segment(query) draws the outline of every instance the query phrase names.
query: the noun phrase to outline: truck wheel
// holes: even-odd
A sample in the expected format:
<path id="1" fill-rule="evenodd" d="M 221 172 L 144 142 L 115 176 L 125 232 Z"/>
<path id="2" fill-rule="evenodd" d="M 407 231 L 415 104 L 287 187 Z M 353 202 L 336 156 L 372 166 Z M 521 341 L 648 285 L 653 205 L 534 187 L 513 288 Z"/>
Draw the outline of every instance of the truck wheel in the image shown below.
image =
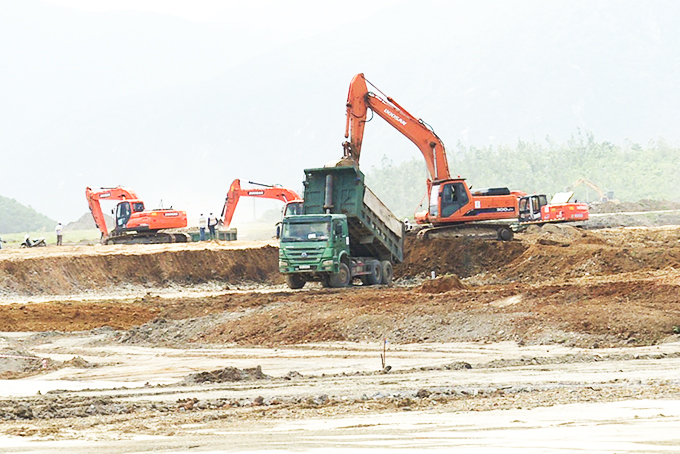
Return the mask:
<path id="1" fill-rule="evenodd" d="M 381 262 L 382 268 L 381 284 L 386 285 L 391 285 L 393 278 L 393 267 L 391 262 L 387 260 Z"/>
<path id="2" fill-rule="evenodd" d="M 344 263 L 340 263 L 338 273 L 335 273 L 330 276 L 329 281 L 331 287 L 338 288 L 347 287 L 350 283 L 351 279 L 350 272 L 348 266 Z"/>
<path id="3" fill-rule="evenodd" d="M 381 283 L 382 277 L 382 269 L 381 265 L 379 261 L 375 260 L 376 261 L 371 261 L 369 265 L 370 271 L 368 275 L 366 275 L 368 283 L 371 285 L 376 285 Z"/>
<path id="4" fill-rule="evenodd" d="M 306 282 L 304 278 L 300 275 L 298 274 L 287 274 L 286 277 L 286 281 L 289 288 L 294 289 L 299 289 L 303 288 Z"/>
<path id="5" fill-rule="evenodd" d="M 497 229 L 497 235 L 499 240 L 506 241 L 511 241 L 513 238 L 513 231 L 508 228 L 504 227 Z"/>

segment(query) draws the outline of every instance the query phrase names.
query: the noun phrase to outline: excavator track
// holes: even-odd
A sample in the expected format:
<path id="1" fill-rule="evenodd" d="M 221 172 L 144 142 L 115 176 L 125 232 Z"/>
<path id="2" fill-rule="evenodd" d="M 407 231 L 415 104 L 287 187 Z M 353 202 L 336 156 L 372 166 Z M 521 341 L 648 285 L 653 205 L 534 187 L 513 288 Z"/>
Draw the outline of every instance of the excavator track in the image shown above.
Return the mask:
<path id="1" fill-rule="evenodd" d="M 460 237 L 469 236 L 477 238 L 490 239 L 496 239 L 502 241 L 511 241 L 515 235 L 509 224 L 491 224 L 493 223 L 484 224 L 459 224 L 453 225 L 425 227 L 417 231 L 416 234 L 419 239 L 423 239 L 447 237 Z"/>
<path id="2" fill-rule="evenodd" d="M 183 233 L 175 233 L 155 232 L 153 233 L 124 234 L 107 238 L 105 244 L 154 244 L 177 243 L 185 243 L 191 241 L 190 235 Z"/>

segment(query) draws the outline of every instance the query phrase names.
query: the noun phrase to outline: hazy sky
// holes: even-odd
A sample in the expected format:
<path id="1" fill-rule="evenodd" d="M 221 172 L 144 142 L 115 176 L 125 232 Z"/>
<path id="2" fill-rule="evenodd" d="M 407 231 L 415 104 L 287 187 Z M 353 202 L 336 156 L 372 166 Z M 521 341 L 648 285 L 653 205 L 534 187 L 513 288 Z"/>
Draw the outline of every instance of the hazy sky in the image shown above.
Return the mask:
<path id="1" fill-rule="evenodd" d="M 135 10 L 163 13 L 198 22 L 247 23 L 259 28 L 277 32 L 285 32 L 289 36 L 300 37 L 309 36 L 336 26 L 357 20 L 400 0 L 232 0 L 78 0 L 45 0 L 50 3 L 82 10 L 97 12 Z"/>
<path id="2" fill-rule="evenodd" d="M 352 77 L 360 72 L 417 117 L 422 117 L 455 153 L 457 145 L 487 147 L 527 140 L 563 142 L 579 131 L 592 131 L 597 139 L 626 144 L 627 139 L 643 144 L 662 135 L 677 144 L 680 97 L 676 82 L 680 67 L 680 34 L 676 25 L 680 4 L 667 0 L 644 3 L 633 0 L 322 0 L 179 1 L 173 0 L 8 0 L 0 3 L 0 57 L 5 65 L 0 73 L 0 151 L 5 169 L 19 169 L 0 178 L 0 193 L 61 221 L 76 220 L 85 210 L 84 187 L 130 185 L 152 207 L 161 201 L 187 210 L 194 221 L 200 211 L 219 210 L 233 178 L 280 184 L 300 192 L 304 168 L 320 166 L 342 154 L 347 88 Z M 414 144 L 378 118 L 367 128 L 361 167 L 368 173 L 386 157 L 397 163 L 421 156 Z M 499 174 L 484 185 L 502 186 L 509 175 Z M 249 199 L 242 212 L 252 217 L 252 203 Z"/>

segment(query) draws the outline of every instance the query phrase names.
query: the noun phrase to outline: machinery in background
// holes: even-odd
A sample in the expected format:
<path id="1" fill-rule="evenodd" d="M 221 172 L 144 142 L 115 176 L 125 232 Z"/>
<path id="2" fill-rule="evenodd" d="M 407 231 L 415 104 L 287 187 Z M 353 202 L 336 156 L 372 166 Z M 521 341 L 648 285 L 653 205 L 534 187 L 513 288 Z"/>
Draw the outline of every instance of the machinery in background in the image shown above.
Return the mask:
<path id="1" fill-rule="evenodd" d="M 614 199 L 614 195 L 613 191 L 607 191 L 606 193 L 597 185 L 591 181 L 584 178 L 580 178 L 566 188 L 565 191 L 572 191 L 581 186 L 585 186 L 588 190 L 588 188 L 594 191 L 598 195 L 599 199 L 595 201 L 590 201 L 588 196 L 588 192 L 586 192 L 586 203 L 604 203 L 609 202 L 616 203 L 620 203 L 618 200 Z"/>
<path id="2" fill-rule="evenodd" d="M 185 232 L 167 232 L 168 229 L 178 229 L 187 227 L 187 216 L 185 211 L 163 208 L 151 210 L 146 210 L 144 204 L 131 189 L 118 186 L 113 188 L 101 188 L 94 190 L 86 187 L 86 198 L 95 223 L 101 232 L 101 241 L 105 244 L 145 244 L 186 242 L 191 239 Z M 109 233 L 101 207 L 101 200 L 108 201 L 120 201 L 113 212 L 116 226 Z"/>
<path id="3" fill-rule="evenodd" d="M 249 184 L 261 186 L 261 188 L 257 188 L 245 189 L 241 188 L 240 179 L 235 179 L 231 184 L 225 200 L 221 215 L 221 221 L 224 229 L 228 229 L 239 201 L 241 197 L 253 197 L 280 200 L 285 203 L 282 213 L 283 217 L 293 214 L 300 214 L 302 206 L 302 200 L 300 196 L 292 190 L 276 185 L 269 185 L 257 183 L 249 181 Z"/>
<path id="4" fill-rule="evenodd" d="M 529 195 L 520 197 L 518 206 L 519 208 L 519 225 L 555 223 L 562 222 L 574 222 L 585 221 L 589 219 L 588 203 L 574 203 L 570 202 L 574 192 L 556 193 L 549 203 L 545 195 Z"/>

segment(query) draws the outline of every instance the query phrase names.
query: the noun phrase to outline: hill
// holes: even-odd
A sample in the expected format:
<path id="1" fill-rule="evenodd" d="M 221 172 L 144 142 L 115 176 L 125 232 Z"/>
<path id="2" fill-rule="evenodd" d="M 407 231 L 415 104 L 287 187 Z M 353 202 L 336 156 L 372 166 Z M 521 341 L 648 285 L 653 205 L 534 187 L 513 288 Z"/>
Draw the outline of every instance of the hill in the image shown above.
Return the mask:
<path id="1" fill-rule="evenodd" d="M 91 213 L 88 212 L 84 214 L 77 220 L 69 223 L 64 226 L 64 230 L 67 231 L 88 230 L 97 229 L 97 228 Z M 105 221 L 107 226 L 107 230 L 110 230 L 115 223 L 112 217 L 108 215 L 104 214 Z"/>
<path id="2" fill-rule="evenodd" d="M 13 233 L 34 231 L 47 230 L 53 229 L 57 222 L 48 217 L 39 213 L 30 206 L 25 206 L 13 199 L 0 196 L 0 233 Z"/>

